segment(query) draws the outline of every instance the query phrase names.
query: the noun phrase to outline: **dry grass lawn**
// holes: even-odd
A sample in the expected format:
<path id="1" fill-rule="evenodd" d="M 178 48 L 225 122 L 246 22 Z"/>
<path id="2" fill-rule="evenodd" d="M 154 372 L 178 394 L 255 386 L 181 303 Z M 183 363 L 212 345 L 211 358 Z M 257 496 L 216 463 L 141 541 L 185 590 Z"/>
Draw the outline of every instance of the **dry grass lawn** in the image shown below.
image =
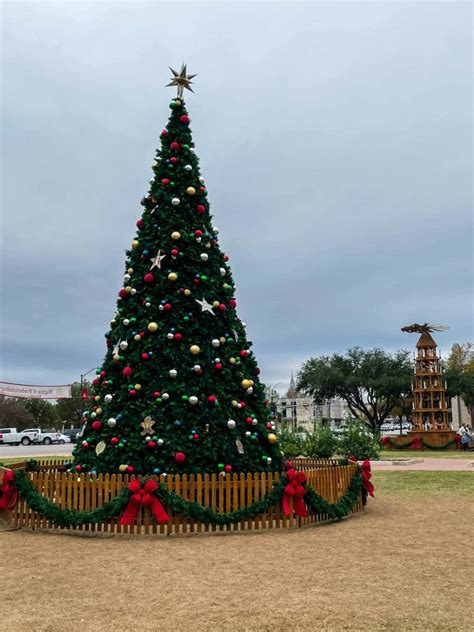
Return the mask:
<path id="1" fill-rule="evenodd" d="M 474 582 L 473 561 L 458 543 L 472 540 L 472 498 L 465 483 L 471 473 L 458 473 L 462 489 L 459 495 L 431 493 L 429 489 L 408 495 L 398 492 L 391 472 L 375 474 L 374 478 L 381 491 L 363 514 L 339 523 L 289 532 L 278 531 L 253 534 L 154 539 L 150 537 L 95 537 L 13 531 L 0 533 L 0 630 L 7 632 L 27 631 L 126 631 L 271 630 L 458 631 L 472 630 L 472 609 L 465 598 Z"/>

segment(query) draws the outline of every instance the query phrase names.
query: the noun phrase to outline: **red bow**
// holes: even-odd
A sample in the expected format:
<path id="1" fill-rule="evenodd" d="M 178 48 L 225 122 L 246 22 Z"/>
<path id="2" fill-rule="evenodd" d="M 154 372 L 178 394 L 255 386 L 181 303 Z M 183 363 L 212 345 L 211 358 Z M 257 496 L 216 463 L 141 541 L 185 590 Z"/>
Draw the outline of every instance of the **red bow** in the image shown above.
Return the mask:
<path id="1" fill-rule="evenodd" d="M 286 475 L 288 482 L 284 489 L 283 504 L 283 510 L 286 516 L 291 515 L 290 503 L 290 499 L 293 498 L 293 508 L 296 515 L 304 517 L 309 516 L 305 506 L 303 498 L 306 492 L 306 490 L 303 486 L 307 479 L 306 475 L 302 471 L 297 472 L 293 469 L 289 469 L 286 473 Z"/>
<path id="2" fill-rule="evenodd" d="M 374 497 L 375 488 L 373 484 L 370 480 L 372 476 L 371 469 L 371 465 L 369 460 L 365 460 L 361 467 L 362 483 L 364 488 L 370 496 Z"/>
<path id="3" fill-rule="evenodd" d="M 421 438 L 419 437 L 415 437 L 413 440 L 411 445 L 410 448 L 414 450 L 420 450 L 421 448 Z"/>
<path id="4" fill-rule="evenodd" d="M 151 479 L 146 482 L 143 488 L 137 479 L 133 479 L 129 484 L 128 488 L 133 494 L 130 499 L 120 522 L 121 525 L 133 525 L 140 506 L 149 506 L 156 520 L 159 524 L 163 524 L 169 522 L 169 517 L 164 508 L 154 493 L 158 488 L 157 483 Z"/>
<path id="5" fill-rule="evenodd" d="M 0 489 L 0 510 L 12 510 L 15 506 L 17 502 L 18 498 L 18 491 L 14 485 L 14 475 L 12 470 L 7 470 L 4 475 L 2 485 Z"/>

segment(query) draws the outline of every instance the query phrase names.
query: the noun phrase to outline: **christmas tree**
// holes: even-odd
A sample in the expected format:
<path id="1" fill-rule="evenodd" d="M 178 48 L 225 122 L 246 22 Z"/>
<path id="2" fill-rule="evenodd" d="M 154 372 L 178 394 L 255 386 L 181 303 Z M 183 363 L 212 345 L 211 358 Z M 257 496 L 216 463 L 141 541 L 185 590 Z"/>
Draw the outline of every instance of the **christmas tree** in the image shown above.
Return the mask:
<path id="1" fill-rule="evenodd" d="M 191 89 L 191 78 L 184 65 L 179 73 L 173 70 L 171 85 L 178 86 L 178 96 L 170 102 L 171 114 L 153 165 L 154 176 L 148 195 L 142 200 L 143 214 L 136 223 L 137 232 L 126 255 L 124 284 L 119 293 L 116 313 L 106 334 L 107 354 L 94 382 L 90 405 L 84 414 L 84 424 L 73 454 L 75 471 L 148 474 L 179 472 L 247 472 L 282 469 L 282 459 L 269 410 L 264 399 L 264 387 L 259 380 L 259 370 L 242 322 L 237 316 L 234 284 L 227 256 L 219 249 L 217 228 L 213 227 L 206 190 L 193 144 L 189 117 L 182 97 L 184 88 Z"/>

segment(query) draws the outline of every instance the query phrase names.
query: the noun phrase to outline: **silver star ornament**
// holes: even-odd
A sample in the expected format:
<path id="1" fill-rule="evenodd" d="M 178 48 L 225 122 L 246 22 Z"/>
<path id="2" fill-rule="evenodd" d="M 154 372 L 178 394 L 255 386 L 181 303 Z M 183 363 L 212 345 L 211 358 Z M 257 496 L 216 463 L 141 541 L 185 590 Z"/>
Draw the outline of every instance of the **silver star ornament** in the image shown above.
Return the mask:
<path id="1" fill-rule="evenodd" d="M 208 312 L 214 316 L 215 316 L 215 313 L 213 312 L 213 308 L 211 304 L 207 302 L 207 301 L 204 297 L 202 300 L 196 299 L 195 300 L 201 307 L 201 311 L 204 312 Z"/>
<path id="2" fill-rule="evenodd" d="M 150 270 L 151 270 L 156 267 L 161 270 L 161 262 L 167 255 L 160 250 L 158 250 L 156 257 L 152 258 L 151 259 L 152 264 L 150 268 Z"/>
<path id="3" fill-rule="evenodd" d="M 171 72 L 173 73 L 173 77 L 171 77 L 171 82 L 165 87 L 177 86 L 177 95 L 180 99 L 183 95 L 184 88 L 192 92 L 194 92 L 191 86 L 192 80 L 196 75 L 187 75 L 186 66 L 183 62 L 181 69 L 179 73 L 175 70 L 170 67 Z"/>

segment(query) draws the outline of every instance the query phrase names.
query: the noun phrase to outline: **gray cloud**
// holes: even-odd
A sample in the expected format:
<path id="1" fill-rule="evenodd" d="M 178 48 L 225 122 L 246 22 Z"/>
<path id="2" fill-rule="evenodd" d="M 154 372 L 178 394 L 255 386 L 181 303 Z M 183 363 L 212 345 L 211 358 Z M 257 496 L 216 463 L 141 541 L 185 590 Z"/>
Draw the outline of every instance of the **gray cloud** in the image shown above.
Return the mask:
<path id="1" fill-rule="evenodd" d="M 239 313 L 246 322 L 266 383 L 287 382 L 290 371 L 311 355 L 343 350 L 354 345 L 411 348 L 416 340 L 399 332 L 400 326 L 415 321 L 447 322 L 452 328 L 437 338 L 445 353 L 453 342 L 472 338 L 471 56 L 470 7 L 467 3 L 396 4 L 246 3 L 8 3 L 3 7 L 2 266 L 2 345 L 1 380 L 66 383 L 101 361 L 104 352 L 103 333 L 113 312 L 122 277 L 124 255 L 142 207 L 138 204 L 151 176 L 150 164 L 168 113 L 167 67 L 185 60 L 196 77 L 196 94 L 188 97 L 194 136 L 223 247 L 228 251 L 238 288 Z"/>

